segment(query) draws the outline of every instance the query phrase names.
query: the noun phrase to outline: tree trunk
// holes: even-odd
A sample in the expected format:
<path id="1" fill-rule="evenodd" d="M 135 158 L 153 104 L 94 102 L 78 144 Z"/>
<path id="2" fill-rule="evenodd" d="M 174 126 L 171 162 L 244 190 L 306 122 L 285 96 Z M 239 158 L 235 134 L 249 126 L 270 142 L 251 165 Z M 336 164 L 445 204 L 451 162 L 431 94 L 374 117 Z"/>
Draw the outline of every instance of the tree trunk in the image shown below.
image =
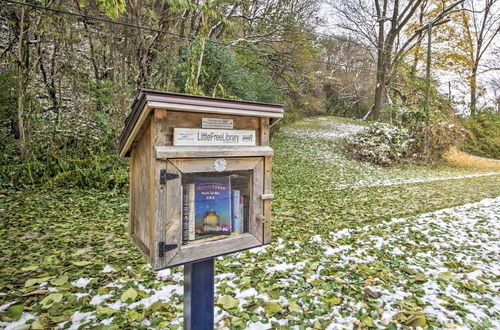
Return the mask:
<path id="1" fill-rule="evenodd" d="M 25 9 L 23 6 L 21 9 L 21 14 L 19 30 L 19 36 L 17 54 L 17 65 L 18 87 L 18 107 L 17 111 L 18 123 L 17 123 L 19 135 L 19 142 L 21 158 L 26 159 L 28 150 L 27 149 L 27 145 L 25 129 L 24 124 L 24 108 L 25 102 L 26 84 L 26 72 L 27 70 L 25 48 Z"/>
<path id="2" fill-rule="evenodd" d="M 198 93 L 199 85 L 199 78 L 200 78 L 203 61 L 205 48 L 205 38 L 203 37 L 200 41 L 200 52 L 199 59 L 197 65 L 197 69 L 193 85 Z"/>
<path id="3" fill-rule="evenodd" d="M 477 66 L 473 66 L 471 71 L 470 86 L 470 107 L 471 115 L 475 115 L 476 114 L 477 98 Z"/>
<path id="4" fill-rule="evenodd" d="M 375 91 L 375 96 L 373 108 L 369 116 L 368 117 L 369 120 L 377 120 L 380 116 L 381 110 L 385 103 L 386 89 L 386 83 L 385 74 L 381 73 L 377 73 L 377 83 Z"/>
<path id="5" fill-rule="evenodd" d="M 384 44 L 385 44 L 384 39 L 385 34 L 384 31 L 384 21 L 380 19 L 379 24 L 377 46 L 377 64 L 376 85 L 374 103 L 370 113 L 368 114 L 367 119 L 372 120 L 377 120 L 380 116 L 381 110 L 385 102 L 386 88 L 386 74 L 385 70 L 386 66 L 386 54 Z M 383 14 L 385 16 L 385 8 Z"/>

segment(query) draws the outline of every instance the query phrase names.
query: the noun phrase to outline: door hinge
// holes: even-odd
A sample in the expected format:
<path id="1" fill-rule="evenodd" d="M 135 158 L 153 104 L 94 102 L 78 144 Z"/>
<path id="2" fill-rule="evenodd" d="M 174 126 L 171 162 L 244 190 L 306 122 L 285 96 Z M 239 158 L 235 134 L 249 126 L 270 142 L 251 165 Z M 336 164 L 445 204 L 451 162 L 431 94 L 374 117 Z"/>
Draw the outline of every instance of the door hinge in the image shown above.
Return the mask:
<path id="1" fill-rule="evenodd" d="M 166 184 L 168 180 L 171 180 L 179 178 L 179 175 L 174 173 L 168 173 L 167 170 L 163 169 L 161 170 L 160 171 L 160 184 Z"/>
<path id="2" fill-rule="evenodd" d="M 159 257 L 164 257 L 164 252 L 166 252 L 177 248 L 179 246 L 176 244 L 166 244 L 163 242 L 159 242 L 158 245 Z"/>

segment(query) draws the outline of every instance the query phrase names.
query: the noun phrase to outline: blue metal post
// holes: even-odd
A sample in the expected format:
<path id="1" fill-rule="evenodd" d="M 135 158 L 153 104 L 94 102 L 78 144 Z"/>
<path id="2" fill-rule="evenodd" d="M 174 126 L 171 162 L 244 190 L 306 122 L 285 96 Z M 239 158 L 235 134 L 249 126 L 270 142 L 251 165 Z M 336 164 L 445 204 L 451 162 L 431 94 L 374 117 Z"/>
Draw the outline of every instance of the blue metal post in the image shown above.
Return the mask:
<path id="1" fill-rule="evenodd" d="M 212 258 L 207 260 L 193 263 L 184 266 L 184 329 L 189 330 L 210 330 L 214 329 L 214 259 Z"/>

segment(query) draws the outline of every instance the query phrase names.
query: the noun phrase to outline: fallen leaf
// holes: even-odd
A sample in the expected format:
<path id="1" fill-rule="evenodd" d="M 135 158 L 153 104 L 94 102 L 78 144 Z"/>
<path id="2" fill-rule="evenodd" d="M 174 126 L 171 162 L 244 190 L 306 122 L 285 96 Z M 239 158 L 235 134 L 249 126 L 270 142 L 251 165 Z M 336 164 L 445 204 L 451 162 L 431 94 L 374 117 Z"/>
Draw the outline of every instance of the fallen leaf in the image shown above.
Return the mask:
<path id="1" fill-rule="evenodd" d="M 280 312 L 281 312 L 282 308 L 281 305 L 275 302 L 265 302 L 264 304 L 264 308 L 266 312 L 269 316 L 272 316 Z"/>
<path id="2" fill-rule="evenodd" d="M 453 279 L 454 278 L 451 272 L 441 272 L 438 274 L 438 278 L 444 280 L 449 281 Z"/>
<path id="3" fill-rule="evenodd" d="M 17 321 L 21 316 L 24 310 L 24 306 L 22 305 L 11 305 L 7 310 L 6 316 L 11 319 Z"/>
<path id="4" fill-rule="evenodd" d="M 365 289 L 364 292 L 367 295 L 372 298 L 379 298 L 382 294 L 380 292 L 376 292 L 369 289 Z"/>
<path id="5" fill-rule="evenodd" d="M 336 297 L 332 297 L 330 298 L 325 298 L 324 301 L 329 304 L 332 305 L 339 305 L 341 302 L 341 298 Z"/>
<path id="6" fill-rule="evenodd" d="M 52 293 L 43 299 L 40 303 L 41 304 L 43 309 L 48 309 L 54 305 L 55 303 L 59 303 L 62 300 L 63 296 L 61 293 Z"/>
<path id="7" fill-rule="evenodd" d="M 138 294 L 136 290 L 132 288 L 130 288 L 125 291 L 125 292 L 122 293 L 121 298 L 120 296 L 121 301 L 125 302 L 130 299 L 132 302 L 136 299 Z"/>
<path id="8" fill-rule="evenodd" d="M 68 277 L 67 275 L 63 275 L 59 277 L 55 279 L 53 279 L 49 283 L 55 286 L 60 286 L 68 282 Z"/>
<path id="9" fill-rule="evenodd" d="M 46 277 L 42 277 L 38 278 L 28 279 L 25 283 L 25 287 L 33 286 L 33 285 L 42 283 L 47 281 L 52 277 L 48 276 Z"/>
<path id="10" fill-rule="evenodd" d="M 36 265 L 29 265 L 31 266 L 23 267 L 22 266 L 21 271 L 25 271 L 23 272 L 29 271 L 33 271 L 38 269 L 39 267 Z"/>
<path id="11" fill-rule="evenodd" d="M 43 295 L 48 293 L 50 291 L 43 289 L 41 290 L 35 290 L 27 293 L 22 296 L 25 297 L 37 295 Z"/>
<path id="12" fill-rule="evenodd" d="M 227 310 L 231 309 L 235 307 L 239 304 L 239 301 L 236 299 L 228 295 L 224 295 L 226 296 L 221 297 L 217 300 L 217 304 L 221 306 L 225 309 Z"/>
<path id="13" fill-rule="evenodd" d="M 427 326 L 425 314 L 416 314 L 414 315 L 404 323 L 406 326 L 415 327 L 419 327 L 423 328 Z"/>
<path id="14" fill-rule="evenodd" d="M 419 274 L 414 277 L 414 281 L 418 282 L 422 282 L 426 281 L 426 277 L 425 274 L 421 273 Z"/>
<path id="15" fill-rule="evenodd" d="M 289 301 L 288 308 L 290 312 L 302 312 L 302 309 L 296 302 L 292 301 L 290 303 Z"/>
<path id="16" fill-rule="evenodd" d="M 103 315 L 110 316 L 118 312 L 118 311 L 110 307 L 97 306 L 96 309 L 97 316 L 98 315 Z"/>

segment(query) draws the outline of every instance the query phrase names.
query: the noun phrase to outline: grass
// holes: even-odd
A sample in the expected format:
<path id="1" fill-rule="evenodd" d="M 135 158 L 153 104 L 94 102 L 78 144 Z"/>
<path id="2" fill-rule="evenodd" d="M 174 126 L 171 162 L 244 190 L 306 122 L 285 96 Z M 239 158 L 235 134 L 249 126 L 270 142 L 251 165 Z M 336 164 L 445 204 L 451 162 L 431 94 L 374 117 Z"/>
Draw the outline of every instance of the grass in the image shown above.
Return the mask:
<path id="1" fill-rule="evenodd" d="M 445 153 L 445 160 L 449 163 L 461 167 L 477 168 L 485 169 L 493 171 L 500 171 L 500 160 L 486 158 L 474 156 L 454 148 Z"/>
<path id="2" fill-rule="evenodd" d="M 302 327 L 325 328 L 330 325 L 391 327 L 416 324 L 425 321 L 426 326 L 445 327 L 446 323 L 473 328 L 492 327 L 499 314 L 493 309 L 480 321 L 466 318 L 468 305 L 457 298 L 445 308 L 451 312 L 445 321 L 425 311 L 429 306 L 424 285 L 436 283 L 444 288 L 457 285 L 453 279 L 466 271 L 467 266 L 453 259 L 459 248 L 441 249 L 455 265 L 412 260 L 418 254 L 437 250 L 430 244 L 407 250 L 402 256 L 390 254 L 396 245 L 403 250 L 408 242 L 431 242 L 433 233 L 427 233 L 424 220 L 411 216 L 500 196 L 500 175 L 493 175 L 439 181 L 411 182 L 414 178 L 444 178 L 483 173 L 491 170 L 452 166 L 431 166 L 383 168 L 351 160 L 343 152 L 333 135 L 321 136 L 321 132 L 331 133 L 343 123 L 329 119 L 314 119 L 322 124 L 287 127 L 273 137 L 272 145 L 276 152 L 274 163 L 273 242 L 268 248 L 246 251 L 216 260 L 217 327 Z M 128 196 L 106 191 L 78 189 L 27 189 L 19 191 L 0 190 L 1 231 L 0 310 L 0 326 L 29 323 L 32 328 L 65 327 L 95 327 L 105 329 L 138 328 L 178 328 L 182 322 L 182 267 L 154 274 L 127 236 Z M 480 282 L 470 282 L 468 290 L 460 289 L 470 299 L 483 299 L 473 306 L 489 306 L 496 278 L 486 272 Z M 427 266 L 430 274 L 437 265 L 448 269 L 422 279 L 419 272 L 411 269 L 414 265 Z M 377 237 L 394 240 L 395 244 L 375 249 Z M 392 297 L 399 290 L 409 295 L 402 301 Z M 351 250 L 328 254 L 329 249 L 341 249 L 349 245 Z M 482 226 L 471 227 L 481 233 L 488 227 L 485 219 Z M 315 138 L 301 136 L 309 130 L 318 132 Z M 406 219 L 399 225 L 389 222 L 393 217 Z M 413 221 L 422 228 L 420 233 L 411 231 Z M 453 213 L 445 221 L 461 221 Z M 104 272 L 110 266 L 116 271 Z M 496 239 L 485 234 L 487 239 Z"/>

